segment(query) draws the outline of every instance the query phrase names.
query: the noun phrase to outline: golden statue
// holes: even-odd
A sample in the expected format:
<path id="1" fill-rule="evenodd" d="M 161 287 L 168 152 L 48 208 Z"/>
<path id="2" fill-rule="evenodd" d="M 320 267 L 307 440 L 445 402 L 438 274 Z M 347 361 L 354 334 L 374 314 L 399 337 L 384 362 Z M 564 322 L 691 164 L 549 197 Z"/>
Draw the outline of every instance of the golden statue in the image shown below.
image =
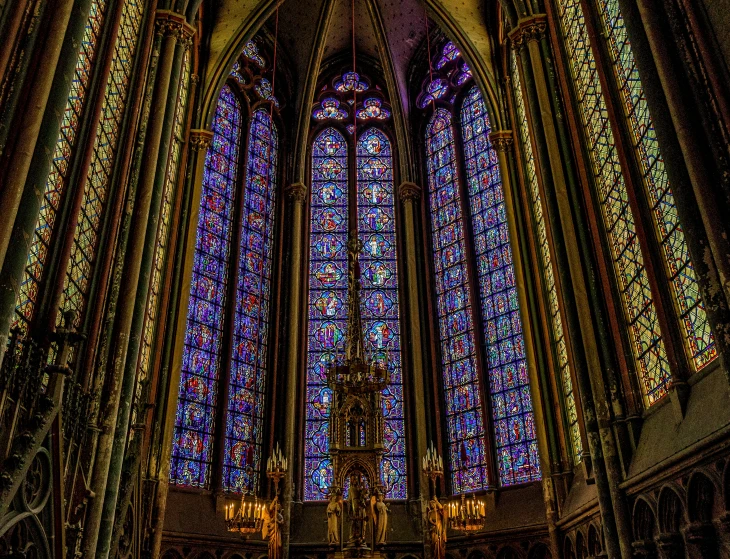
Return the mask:
<path id="1" fill-rule="evenodd" d="M 269 506 L 264 508 L 264 516 L 262 530 L 262 538 L 268 541 L 268 559 L 282 559 L 282 544 L 281 531 L 284 521 L 282 508 L 277 495 Z"/>
<path id="2" fill-rule="evenodd" d="M 329 495 L 329 503 L 327 509 L 328 541 L 329 545 L 334 547 L 340 544 L 340 526 L 342 511 L 341 497 L 339 491 L 332 490 Z"/>
<path id="3" fill-rule="evenodd" d="M 429 502 L 427 509 L 427 518 L 433 559 L 444 559 L 446 552 L 447 510 L 439 501 L 435 494 Z"/>
<path id="4" fill-rule="evenodd" d="M 375 495 L 371 499 L 372 516 L 375 524 L 374 531 L 374 538 L 375 546 L 381 547 L 386 544 L 387 531 L 388 525 L 388 516 L 389 508 L 384 499 L 384 495 L 381 491 L 377 491 Z"/>

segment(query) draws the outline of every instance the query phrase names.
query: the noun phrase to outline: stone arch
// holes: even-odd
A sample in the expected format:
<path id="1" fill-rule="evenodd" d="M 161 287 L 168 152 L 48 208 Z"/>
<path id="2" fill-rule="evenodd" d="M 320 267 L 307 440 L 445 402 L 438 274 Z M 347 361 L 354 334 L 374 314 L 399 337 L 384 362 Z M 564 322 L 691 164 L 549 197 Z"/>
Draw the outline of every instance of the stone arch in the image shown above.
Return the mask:
<path id="1" fill-rule="evenodd" d="M 161 555 L 161 559 L 183 559 L 182 555 L 176 550 L 174 549 L 169 549 Z"/>
<path id="2" fill-rule="evenodd" d="M 511 546 L 507 545 L 500 549 L 497 555 L 497 559 L 520 559 L 518 554 Z"/>
<path id="3" fill-rule="evenodd" d="M 581 530 L 577 530 L 575 541 L 575 553 L 576 559 L 586 559 L 587 553 L 586 540 Z"/>
<path id="4" fill-rule="evenodd" d="M 633 512 L 633 529 L 635 541 L 652 541 L 657 533 L 657 525 L 655 512 L 650 504 L 642 497 L 635 502 Z"/>
<path id="5" fill-rule="evenodd" d="M 700 522 L 704 523 L 711 522 L 714 517 L 718 515 L 719 501 L 716 497 L 717 487 L 710 477 L 703 472 L 699 471 L 692 474 L 687 487 L 687 514 L 689 522 Z"/>
<path id="6" fill-rule="evenodd" d="M 576 559 L 576 556 L 574 552 L 574 548 L 572 540 L 569 535 L 566 534 L 563 547 L 564 551 L 564 559 Z"/>
<path id="7" fill-rule="evenodd" d="M 480 550 L 476 549 L 470 552 L 468 556 L 468 559 L 486 559 L 486 557 L 484 553 Z"/>
<path id="8" fill-rule="evenodd" d="M 589 526 L 587 536 L 587 551 L 589 556 L 597 556 L 603 551 L 602 536 L 602 531 L 599 525 L 592 523 Z"/>
<path id="9" fill-rule="evenodd" d="M 660 532 L 664 534 L 669 533 L 679 533 L 681 528 L 686 524 L 685 510 L 682 499 L 677 491 L 673 486 L 667 485 L 660 492 L 657 509 L 658 513 L 658 522 Z"/>
<path id="10" fill-rule="evenodd" d="M 722 488 L 723 501 L 724 507 L 726 511 L 730 511 L 730 460 L 728 460 L 723 471 Z"/>
<path id="11" fill-rule="evenodd" d="M 528 554 L 528 559 L 552 559 L 552 554 L 548 546 L 543 543 L 539 542 L 532 546 Z"/>
<path id="12" fill-rule="evenodd" d="M 207 551 L 203 551 L 193 556 L 194 558 L 195 559 L 215 559 L 213 555 Z"/>

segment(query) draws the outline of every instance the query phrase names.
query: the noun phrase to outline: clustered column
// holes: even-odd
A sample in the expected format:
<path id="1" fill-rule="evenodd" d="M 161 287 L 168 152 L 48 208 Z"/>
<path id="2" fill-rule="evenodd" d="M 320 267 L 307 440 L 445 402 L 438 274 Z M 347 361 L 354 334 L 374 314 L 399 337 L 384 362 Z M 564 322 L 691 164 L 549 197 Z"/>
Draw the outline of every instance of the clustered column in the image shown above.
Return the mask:
<path id="1" fill-rule="evenodd" d="M 293 465 L 297 463 L 296 459 L 298 438 L 296 429 L 297 401 L 297 388 L 300 381 L 300 361 L 299 344 L 301 336 L 302 267 L 304 234 L 303 227 L 303 216 L 307 191 L 307 186 L 300 182 L 292 184 L 284 190 L 292 201 L 291 208 L 291 231 L 290 294 L 290 302 L 287 327 L 288 335 L 286 379 L 286 405 L 284 445 L 286 457 L 290 466 L 287 471 L 284 487 L 283 499 L 284 503 L 284 527 L 282 533 L 282 543 L 285 559 L 289 556 L 289 543 L 291 531 L 291 510 L 294 497 L 294 481 L 297 474 Z"/>

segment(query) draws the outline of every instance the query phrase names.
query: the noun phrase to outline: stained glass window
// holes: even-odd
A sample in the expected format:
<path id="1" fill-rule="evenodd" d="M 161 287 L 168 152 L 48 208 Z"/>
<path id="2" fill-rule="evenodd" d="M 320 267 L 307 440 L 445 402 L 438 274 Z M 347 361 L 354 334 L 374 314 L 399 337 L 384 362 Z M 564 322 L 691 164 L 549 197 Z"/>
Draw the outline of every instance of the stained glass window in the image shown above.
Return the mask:
<path id="1" fill-rule="evenodd" d="M 100 121 L 96 133 L 92 157 L 84 187 L 83 197 L 66 272 L 60 306 L 63 311 L 76 310 L 76 326 L 80 326 L 88 295 L 88 290 L 97 254 L 97 245 L 107 200 L 119 135 L 128 95 L 131 75 L 145 4 L 138 0 L 126 0 L 124 4 L 119 31 L 114 47 L 111 67 L 104 95 Z M 62 324 L 63 313 L 59 313 L 57 323 Z"/>
<path id="2" fill-rule="evenodd" d="M 236 311 L 233 327 L 232 361 L 229 382 L 229 395 L 226 424 L 225 454 L 223 464 L 223 487 L 231 492 L 258 488 L 258 472 L 260 468 L 267 359 L 269 352 L 269 317 L 271 297 L 272 248 L 274 237 L 275 198 L 278 143 L 277 131 L 268 110 L 258 109 L 253 114 L 249 134 L 246 181 L 244 191 L 236 295 Z"/>
<path id="3" fill-rule="evenodd" d="M 449 41 L 443 48 L 441 57 L 438 61 L 436 65 L 437 69 L 440 69 L 444 66 L 449 62 L 454 60 L 460 56 L 460 52 L 454 44 L 454 43 Z"/>
<path id="4" fill-rule="evenodd" d="M 69 96 L 61 121 L 61 128 L 51 160 L 51 169 L 45 186 L 39 214 L 16 306 L 16 315 L 14 325 L 25 330 L 33 315 L 44 268 L 54 233 L 57 214 L 65 192 L 67 175 L 79 125 L 82 119 L 88 85 L 94 66 L 99 35 L 103 24 L 107 5 L 106 0 L 93 0 L 91 5 L 71 84 Z"/>
<path id="5" fill-rule="evenodd" d="M 313 111 L 313 118 L 320 120 L 332 119 L 337 120 L 344 120 L 347 116 L 347 112 L 343 109 L 340 108 L 340 102 L 336 99 L 332 97 L 328 97 L 323 99 L 319 107 Z"/>
<path id="6" fill-rule="evenodd" d="M 457 176 L 451 113 L 439 107 L 432 117 L 426 130 L 426 144 L 430 208 L 440 345 L 452 485 L 455 492 L 465 492 L 484 488 L 488 484 L 484 430 L 483 404 L 481 400 L 481 380 L 478 372 L 472 304 L 472 295 L 467 277 L 466 250 L 459 182 Z"/>
<path id="7" fill-rule="evenodd" d="M 382 462 L 383 481 L 387 490 L 386 497 L 394 499 L 406 499 L 406 487 L 405 430 L 403 405 L 402 359 L 401 354 L 395 224 L 395 209 L 391 144 L 388 138 L 378 129 L 372 128 L 363 133 L 357 143 L 357 185 L 358 233 L 364 247 L 361 258 L 362 280 L 362 316 L 366 350 L 370 350 L 376 358 L 387 359 L 393 366 L 390 386 L 383 392 L 383 409 L 385 421 L 384 438 L 387 453 Z"/>
<path id="8" fill-rule="evenodd" d="M 262 68 L 265 66 L 265 62 L 261 56 L 257 45 L 253 40 L 249 40 L 244 46 L 243 51 L 244 56 L 256 63 L 256 64 Z"/>
<path id="9" fill-rule="evenodd" d="M 565 411 L 573 457 L 576 463 L 580 460 L 582 445 L 572 379 L 557 290 L 544 213 L 537 176 L 536 166 L 530 136 L 516 54 L 514 49 L 511 54 L 511 68 L 516 102 L 515 107 L 523 153 L 532 212 L 534 219 L 543 277 L 550 316 L 551 333 L 559 371 L 564 401 Z"/>
<path id="10" fill-rule="evenodd" d="M 328 422 L 332 391 L 326 386 L 326 364 L 338 354 L 344 353 L 347 313 L 347 288 L 348 174 L 347 144 L 344 137 L 335 129 L 329 127 L 318 135 L 313 145 L 311 195 L 311 238 L 309 284 L 309 312 L 305 436 L 305 469 L 304 492 L 306 500 L 324 499 L 332 482 L 332 467 L 328 457 L 329 447 Z"/>
<path id="11" fill-rule="evenodd" d="M 217 380 L 219 375 L 223 317 L 228 280 L 228 264 L 236 186 L 241 128 L 241 103 L 227 84 L 220 93 L 213 123 L 213 140 L 206 157 L 195 250 L 179 391 L 178 408 L 175 422 L 170 480 L 174 484 L 207 488 L 210 478 L 211 448 L 217 399 Z"/>
<path id="12" fill-rule="evenodd" d="M 653 211 L 652 215 L 658 239 L 662 247 L 665 267 L 678 313 L 687 351 L 695 370 L 699 370 L 714 359 L 717 355 L 714 339 L 701 298 L 696 276 L 687 247 L 656 135 L 622 15 L 617 0 L 597 0 L 606 40 L 608 45 L 634 144 L 643 175 L 645 188 Z"/>
<path id="13" fill-rule="evenodd" d="M 571 71 L 573 75 L 580 112 L 599 196 L 599 200 L 625 314 L 630 330 L 630 336 L 646 404 L 651 405 L 666 394 L 671 375 L 664 344 L 636 230 L 635 220 L 629 204 L 627 189 L 616 148 L 607 108 L 589 40 L 588 32 L 579 0 L 559 0 L 559 19 L 565 39 L 564 43 Z"/>
<path id="14" fill-rule="evenodd" d="M 275 107 L 279 108 L 279 102 L 277 98 L 273 95 L 273 88 L 272 84 L 268 79 L 264 78 L 260 78 L 254 86 L 255 90 L 262 99 L 272 101 Z"/>
<path id="15" fill-rule="evenodd" d="M 179 175 L 188 93 L 188 83 L 190 76 L 190 51 L 186 50 L 183 62 L 178 95 L 175 108 L 173 130 L 173 135 L 170 145 L 163 190 L 157 234 L 155 244 L 147 307 L 141 342 L 137 377 L 136 400 L 141 396 L 142 382 L 148 375 L 150 364 L 151 352 L 158 322 L 159 303 L 163 278 L 163 269 L 165 265 L 167 252 L 174 198 Z"/>
<path id="16" fill-rule="evenodd" d="M 372 119 L 375 120 L 385 120 L 390 118 L 391 114 L 389 110 L 382 106 L 382 102 L 376 98 L 366 98 L 363 104 L 363 108 L 357 111 L 357 118 L 364 120 Z"/>
<path id="17" fill-rule="evenodd" d="M 503 191 L 496 153 L 488 137 L 491 130 L 485 104 L 477 86 L 472 86 L 464 100 L 461 111 L 461 126 L 471 218 L 487 360 L 486 366 L 490 390 L 499 476 L 502 485 L 528 482 L 540 479 L 540 469 L 520 313 Z"/>
<path id="18" fill-rule="evenodd" d="M 352 91 L 355 90 L 359 92 L 367 90 L 370 86 L 366 81 L 362 80 L 359 74 L 355 72 L 345 72 L 340 79 L 335 82 L 335 89 L 340 92 Z"/>

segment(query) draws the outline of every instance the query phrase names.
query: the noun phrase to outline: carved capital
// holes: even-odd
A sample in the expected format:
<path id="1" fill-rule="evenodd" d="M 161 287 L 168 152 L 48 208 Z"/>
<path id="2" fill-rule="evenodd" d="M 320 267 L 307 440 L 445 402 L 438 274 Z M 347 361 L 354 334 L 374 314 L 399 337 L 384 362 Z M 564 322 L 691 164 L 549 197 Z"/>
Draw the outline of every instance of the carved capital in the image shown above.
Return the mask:
<path id="1" fill-rule="evenodd" d="M 411 201 L 415 201 L 419 199 L 421 194 L 421 187 L 412 182 L 405 181 L 401 184 L 398 191 L 399 197 L 402 202 Z"/>
<path id="2" fill-rule="evenodd" d="M 293 200 L 297 203 L 303 203 L 306 197 L 307 191 L 307 187 L 302 183 L 294 183 L 286 187 L 285 186 L 285 191 L 289 198 Z"/>
<path id="3" fill-rule="evenodd" d="M 189 140 L 191 148 L 195 151 L 206 151 L 212 142 L 213 134 L 212 132 L 204 129 L 194 129 L 190 131 L 190 140 Z"/>
<path id="4" fill-rule="evenodd" d="M 191 38 L 195 32 L 195 29 L 187 23 L 183 15 L 167 10 L 156 10 L 155 31 L 157 35 L 164 36 L 170 36 L 174 37 L 187 47 Z"/>
<path id="5" fill-rule="evenodd" d="M 509 34 L 511 45 L 513 49 L 518 49 L 531 41 L 537 41 L 541 39 L 547 28 L 547 16 L 544 14 L 536 14 L 526 18 L 522 19 L 518 22 L 517 27 L 512 30 Z"/>
<path id="6" fill-rule="evenodd" d="M 510 150 L 513 143 L 513 136 L 511 130 L 502 130 L 493 132 L 489 135 L 489 139 L 497 152 L 507 152 Z"/>

